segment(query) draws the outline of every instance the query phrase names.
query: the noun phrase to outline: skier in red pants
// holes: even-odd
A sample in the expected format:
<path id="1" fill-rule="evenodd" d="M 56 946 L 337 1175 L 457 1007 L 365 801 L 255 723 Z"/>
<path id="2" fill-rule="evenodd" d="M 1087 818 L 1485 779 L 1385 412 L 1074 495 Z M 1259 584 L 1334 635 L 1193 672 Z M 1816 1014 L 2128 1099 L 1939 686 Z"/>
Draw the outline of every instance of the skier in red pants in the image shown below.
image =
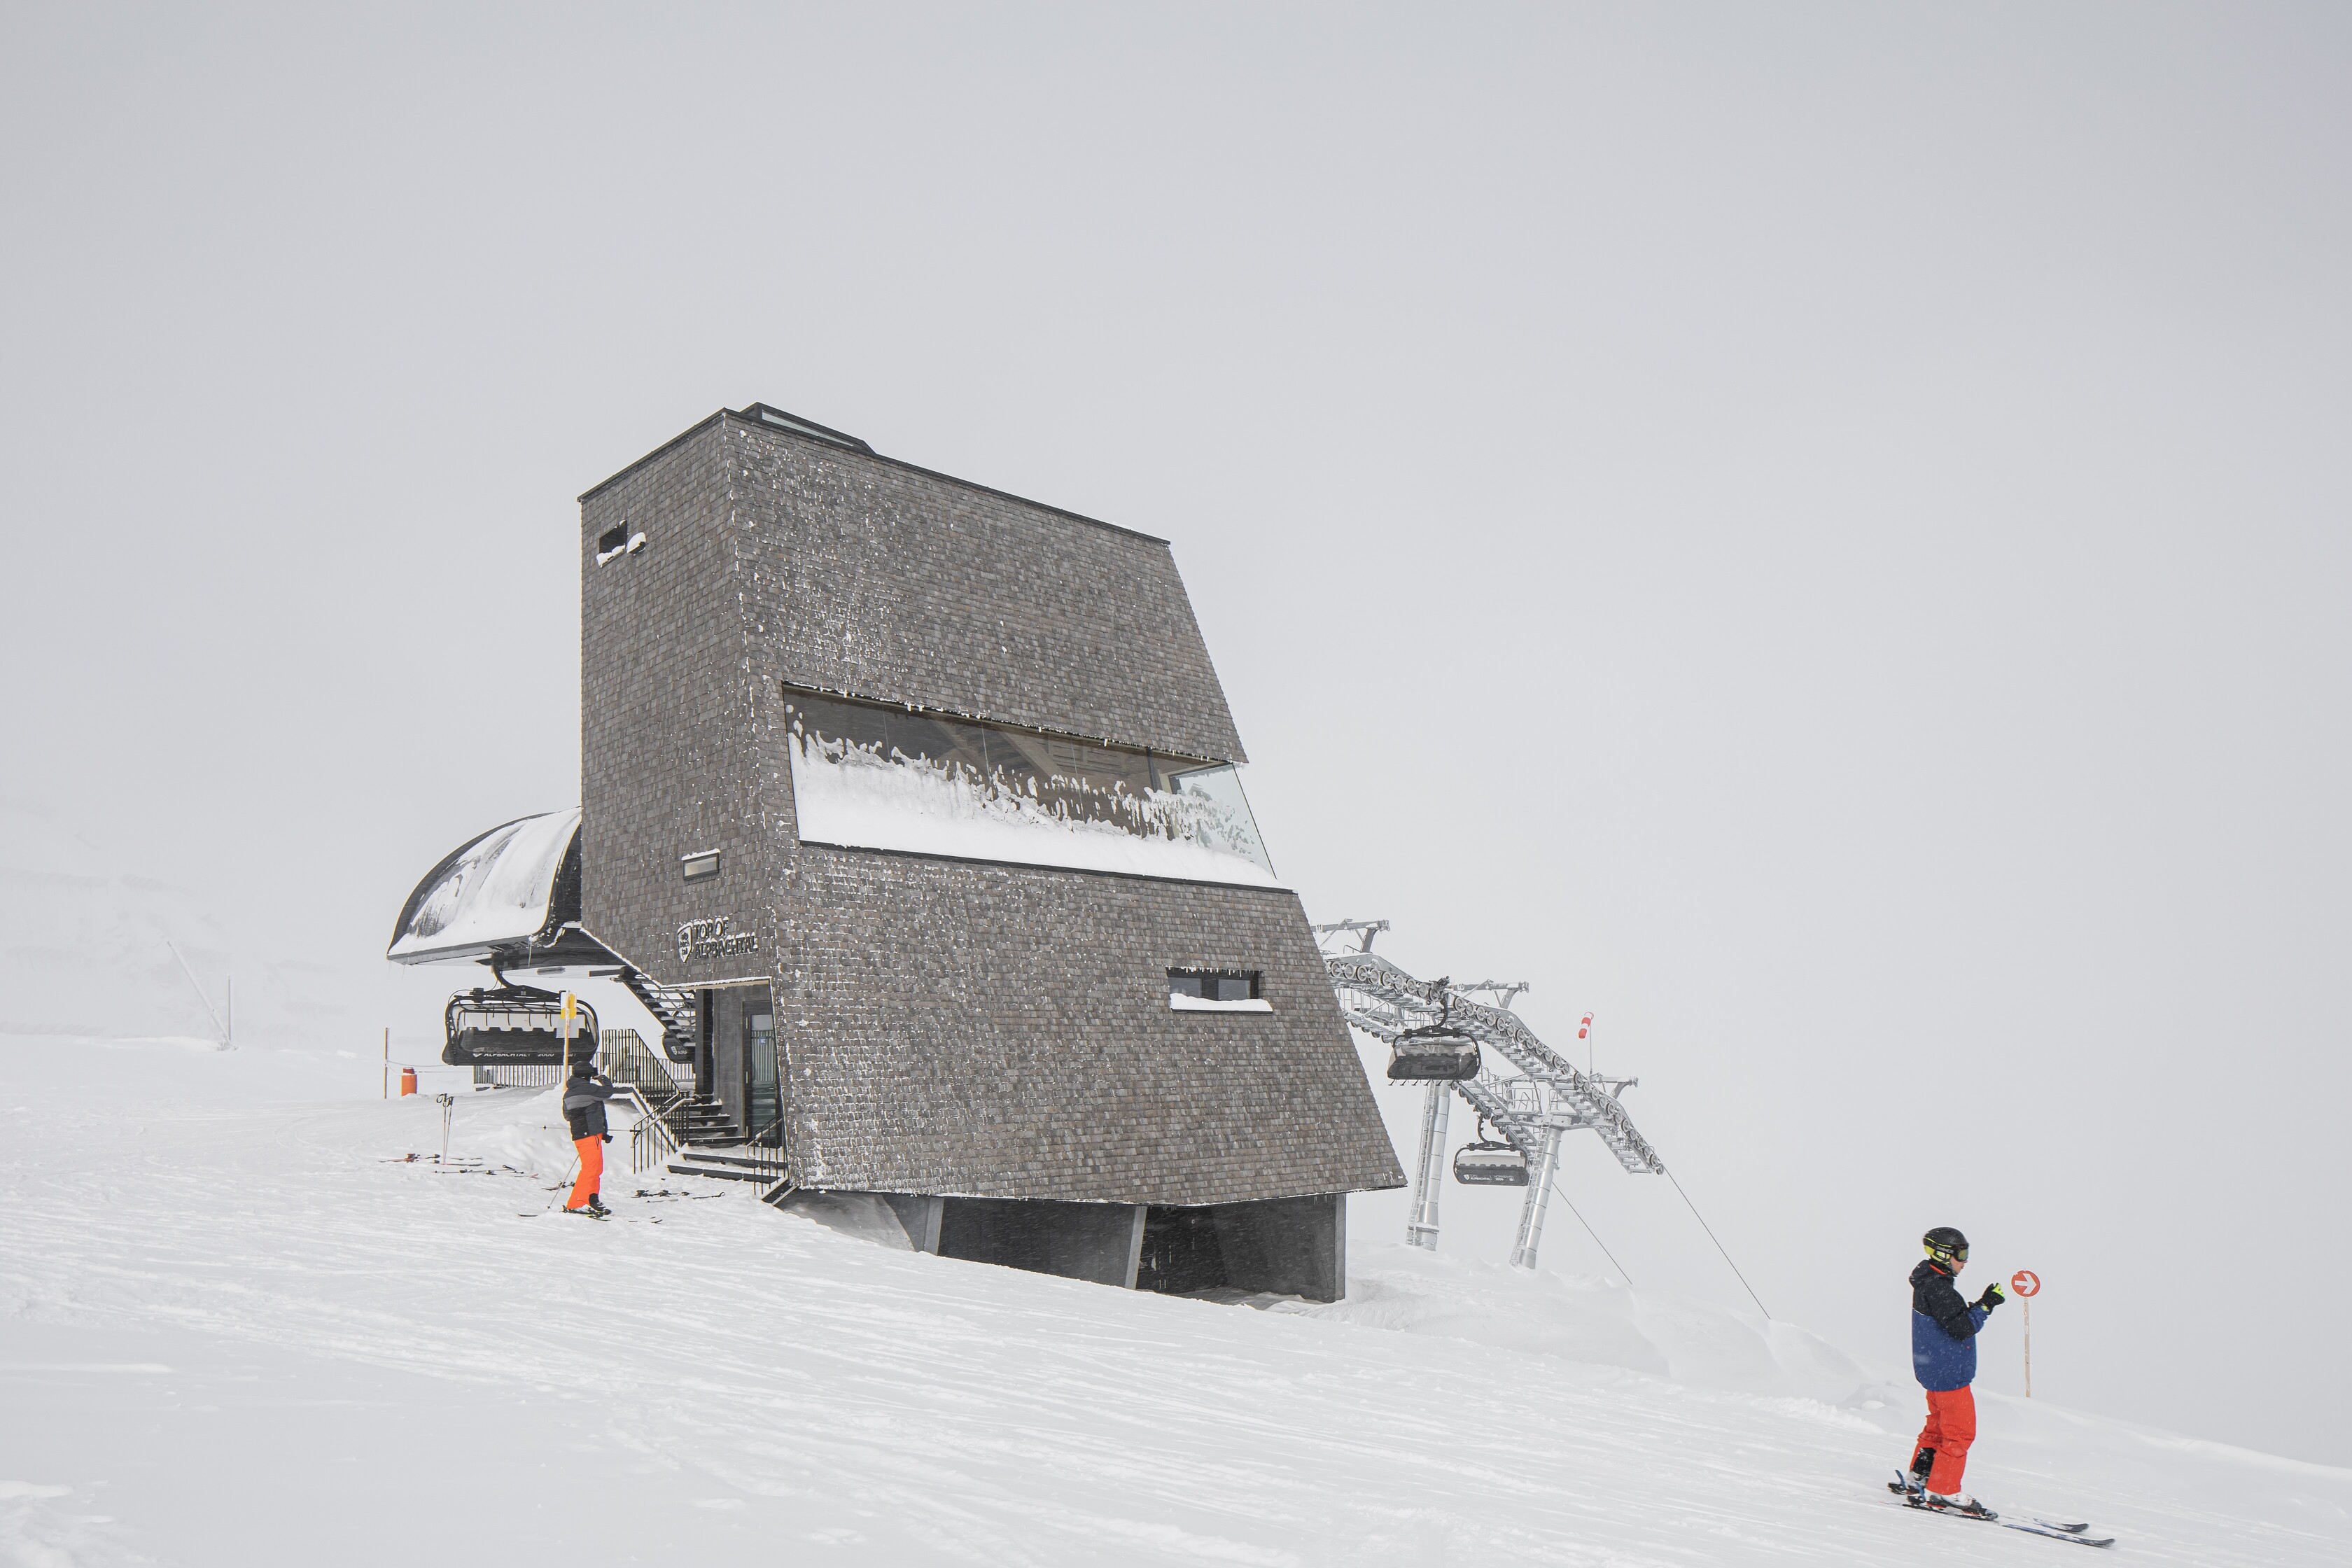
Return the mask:
<path id="1" fill-rule="evenodd" d="M 1977 1362 L 1975 1337 L 2004 1298 L 1997 1283 L 1989 1285 L 1974 1304 L 1964 1300 L 1954 1282 L 1968 1258 L 1968 1239 L 1956 1228 L 1938 1226 L 1922 1237 L 1927 1259 L 1916 1266 L 1909 1278 L 1913 1291 L 1913 1348 L 1915 1373 L 1925 1390 L 1929 1411 L 1909 1471 L 1911 1489 L 1927 1507 L 1987 1516 L 1990 1512 L 1961 1489 L 1967 1454 L 1976 1434 L 1976 1413 L 1971 1387 Z"/>

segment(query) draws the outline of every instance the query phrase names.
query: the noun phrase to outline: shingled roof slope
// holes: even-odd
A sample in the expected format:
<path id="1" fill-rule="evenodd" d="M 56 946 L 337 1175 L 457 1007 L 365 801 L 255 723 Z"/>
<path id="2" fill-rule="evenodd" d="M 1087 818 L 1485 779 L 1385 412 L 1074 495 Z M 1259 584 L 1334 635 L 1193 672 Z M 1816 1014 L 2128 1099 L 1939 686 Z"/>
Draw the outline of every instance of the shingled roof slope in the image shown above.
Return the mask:
<path id="1" fill-rule="evenodd" d="M 750 572 L 754 637 L 793 683 L 1202 759 L 1242 761 L 1245 756 L 1170 547 L 1165 542 L 731 413 L 721 419 L 729 495 Z"/>

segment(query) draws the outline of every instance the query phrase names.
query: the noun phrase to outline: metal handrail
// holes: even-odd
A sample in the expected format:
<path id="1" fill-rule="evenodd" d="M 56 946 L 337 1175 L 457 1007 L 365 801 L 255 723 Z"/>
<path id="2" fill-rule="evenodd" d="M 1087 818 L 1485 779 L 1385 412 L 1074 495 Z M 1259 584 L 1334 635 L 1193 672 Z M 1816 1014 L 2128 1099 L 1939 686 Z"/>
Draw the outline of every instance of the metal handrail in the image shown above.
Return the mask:
<path id="1" fill-rule="evenodd" d="M 683 1090 L 674 1092 L 658 1109 L 652 1105 L 636 1084 L 624 1085 L 628 1098 L 634 1100 L 639 1114 L 631 1134 L 632 1173 L 640 1175 L 677 1156 L 683 1145 L 681 1123 L 683 1110 L 692 1097 Z"/>
<path id="2" fill-rule="evenodd" d="M 741 1147 L 741 1154 L 735 1157 L 747 1163 L 747 1168 L 755 1171 L 764 1183 L 782 1182 L 787 1173 L 786 1148 L 782 1133 L 782 1115 L 778 1117 L 750 1136 Z"/>

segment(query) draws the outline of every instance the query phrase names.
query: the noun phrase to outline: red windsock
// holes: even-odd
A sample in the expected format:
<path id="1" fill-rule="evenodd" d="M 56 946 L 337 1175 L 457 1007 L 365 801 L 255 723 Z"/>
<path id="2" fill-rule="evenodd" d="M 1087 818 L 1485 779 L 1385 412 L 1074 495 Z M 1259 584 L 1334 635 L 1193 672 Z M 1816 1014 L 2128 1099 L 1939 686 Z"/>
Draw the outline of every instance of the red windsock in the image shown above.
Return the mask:
<path id="1" fill-rule="evenodd" d="M 1578 1033 L 1578 1038 L 1582 1039 L 1588 1038 L 1594 1016 L 1590 1012 L 1582 1016 Z"/>

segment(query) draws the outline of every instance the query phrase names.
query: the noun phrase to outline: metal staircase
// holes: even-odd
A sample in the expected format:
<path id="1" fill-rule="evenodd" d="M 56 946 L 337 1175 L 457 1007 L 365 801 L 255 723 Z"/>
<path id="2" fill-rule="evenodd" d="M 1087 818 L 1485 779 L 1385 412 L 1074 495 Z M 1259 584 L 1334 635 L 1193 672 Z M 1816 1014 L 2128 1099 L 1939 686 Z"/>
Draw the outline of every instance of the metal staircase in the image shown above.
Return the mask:
<path id="1" fill-rule="evenodd" d="M 682 1106 L 676 1124 L 681 1145 L 688 1148 L 733 1145 L 743 1142 L 743 1131 L 724 1106 L 709 1095 L 692 1095 Z"/>
<path id="2" fill-rule="evenodd" d="M 763 1200 L 780 1206 L 794 1189 L 787 1169 L 781 1116 L 747 1138 L 739 1131 L 726 1110 L 706 1099 L 698 1099 L 688 1114 L 696 1131 L 665 1168 L 669 1174 L 760 1183 Z"/>
<path id="3" fill-rule="evenodd" d="M 663 988 L 643 972 L 624 962 L 616 977 L 646 1008 L 661 1026 L 663 1053 L 672 1063 L 691 1063 L 699 1037 L 699 1023 L 693 993 Z"/>
<path id="4" fill-rule="evenodd" d="M 1370 950 L 1387 922 L 1350 921 L 1312 927 L 1323 945 L 1326 966 L 1343 1015 L 1351 1026 L 1393 1047 L 1400 1037 L 1443 1018 L 1501 1060 L 1484 1060 L 1476 1078 L 1427 1085 L 1407 1242 L 1435 1250 L 1451 1094 L 1455 1090 L 1527 1160 L 1529 1175 L 1512 1264 L 1533 1269 L 1563 1134 L 1591 1129 L 1628 1173 L 1663 1174 L 1664 1166 L 1619 1102 L 1622 1091 L 1639 1081 L 1584 1073 L 1547 1046 L 1508 1007 L 1527 984 L 1423 982 Z M 1474 992 L 1501 998 L 1499 1006 L 1475 999 Z"/>

